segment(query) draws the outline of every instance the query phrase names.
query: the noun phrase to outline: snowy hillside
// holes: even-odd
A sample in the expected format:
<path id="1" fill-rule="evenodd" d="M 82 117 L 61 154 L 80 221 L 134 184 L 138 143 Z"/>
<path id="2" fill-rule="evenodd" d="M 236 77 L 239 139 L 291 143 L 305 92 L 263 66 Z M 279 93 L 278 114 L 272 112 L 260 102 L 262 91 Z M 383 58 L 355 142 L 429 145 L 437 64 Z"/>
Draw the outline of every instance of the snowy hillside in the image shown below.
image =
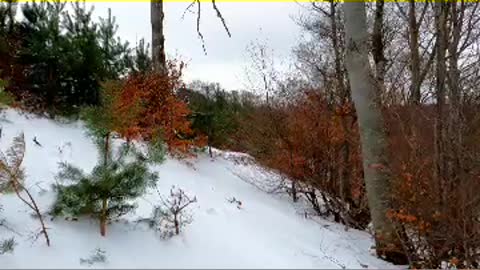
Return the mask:
<path id="1" fill-rule="evenodd" d="M 395 267 L 371 255 L 369 249 L 373 242 L 367 233 L 353 230 L 345 231 L 343 226 L 322 220 L 307 219 L 299 212 L 300 205 L 295 205 L 284 195 L 275 195 L 264 192 L 257 186 L 275 181 L 275 175 L 267 173 L 251 163 L 239 162 L 246 155 L 216 151 L 217 157 L 213 160 L 202 153 L 197 159 L 182 161 L 169 158 L 162 164 L 154 168 L 159 174 L 158 188 L 161 194 L 168 194 L 170 187 L 174 185 L 197 197 L 198 202 L 192 206 L 193 222 L 178 236 L 165 241 L 147 227 L 133 221 L 151 215 L 153 205 L 158 202 L 158 193 L 152 190 L 137 202 L 139 206 L 135 212 L 109 225 L 106 237 L 100 237 L 97 221 L 92 219 L 84 219 L 77 221 L 67 221 L 60 218 L 53 220 L 46 218 L 52 245 L 48 248 L 41 237 L 35 241 L 32 237 L 38 229 L 38 221 L 32 218 L 31 213 L 13 194 L 0 195 L 0 204 L 4 208 L 0 216 L 6 219 L 8 227 L 16 232 L 0 226 L 0 240 L 14 236 L 17 244 L 12 254 L 0 255 L 0 268 L 77 268 L 81 267 L 110 268 L 329 268 L 392 268 Z M 15 135 L 24 132 L 27 148 L 24 163 L 27 175 L 27 183 L 40 205 L 42 211 L 48 210 L 55 196 L 52 185 L 60 161 L 67 161 L 90 171 L 97 162 L 97 151 L 90 138 L 86 136 L 81 123 L 63 124 L 31 116 L 20 115 L 12 110 L 7 110 L 1 123 L 3 130 L 0 142 L 2 151 L 7 148 Z M 90 265 L 83 260 L 89 258 L 96 249 L 102 249 L 107 261 Z M 241 207 L 227 201 L 233 197 L 242 202 Z M 32 141 L 35 136 L 42 146 L 38 146 Z M 247 183 L 246 179 L 255 180 L 256 183 Z"/>

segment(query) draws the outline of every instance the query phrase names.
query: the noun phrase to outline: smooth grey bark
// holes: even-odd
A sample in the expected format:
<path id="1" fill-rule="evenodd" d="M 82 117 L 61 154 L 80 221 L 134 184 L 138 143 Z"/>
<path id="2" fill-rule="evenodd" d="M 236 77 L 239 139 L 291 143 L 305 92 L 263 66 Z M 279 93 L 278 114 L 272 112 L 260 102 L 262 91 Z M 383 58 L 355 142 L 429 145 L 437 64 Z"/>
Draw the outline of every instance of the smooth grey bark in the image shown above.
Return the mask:
<path id="1" fill-rule="evenodd" d="M 164 75 L 167 73 L 166 64 L 165 47 L 164 24 L 163 26 L 164 21 L 163 0 L 151 0 L 151 15 L 152 37 L 152 57 L 153 67 L 154 71 Z"/>
<path id="2" fill-rule="evenodd" d="M 368 203 L 375 232 L 377 254 L 383 256 L 388 260 L 398 263 L 406 263 L 406 257 L 399 247 L 394 226 L 388 218 L 387 213 L 390 206 L 389 196 L 391 187 L 387 158 L 387 144 L 382 115 L 377 96 L 375 81 L 372 75 L 368 57 L 369 49 L 366 19 L 365 2 L 359 1 L 355 2 L 345 2 L 343 5 L 345 18 L 346 52 L 345 60 L 352 93 L 352 98 L 357 112 L 362 152 L 364 174 Z"/>

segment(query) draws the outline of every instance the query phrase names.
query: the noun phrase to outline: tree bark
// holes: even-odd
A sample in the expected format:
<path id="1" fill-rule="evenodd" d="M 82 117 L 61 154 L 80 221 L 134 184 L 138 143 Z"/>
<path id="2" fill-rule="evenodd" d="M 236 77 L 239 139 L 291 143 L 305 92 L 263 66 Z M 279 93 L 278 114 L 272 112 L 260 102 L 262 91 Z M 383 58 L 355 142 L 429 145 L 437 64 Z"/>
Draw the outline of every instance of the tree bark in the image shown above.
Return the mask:
<path id="1" fill-rule="evenodd" d="M 175 234 L 178 235 L 179 235 L 180 231 L 180 226 L 177 215 L 179 214 L 176 214 L 178 213 L 174 214 L 174 220 Z"/>
<path id="2" fill-rule="evenodd" d="M 445 161 L 445 146 L 446 140 L 445 119 L 446 115 L 445 110 L 445 97 L 446 99 L 445 79 L 447 74 L 446 61 L 446 53 L 448 41 L 447 28 L 446 19 L 447 21 L 447 4 L 444 0 L 435 1 L 435 23 L 437 39 L 436 44 L 436 88 L 437 110 L 438 117 L 437 126 L 437 133 L 436 150 L 437 154 L 436 167 L 437 169 L 436 176 L 439 183 L 441 203 L 445 202 L 447 197 L 447 193 L 445 179 L 444 180 L 446 166 Z"/>
<path id="3" fill-rule="evenodd" d="M 383 120 L 379 106 L 376 88 L 371 72 L 368 56 L 369 49 L 366 19 L 365 2 L 359 1 L 357 2 L 347 2 L 343 3 L 344 10 L 346 37 L 346 65 L 351 87 L 352 96 L 358 117 L 362 152 L 364 173 L 368 203 L 375 232 L 377 254 L 383 256 L 388 260 L 399 264 L 408 262 L 406 257 L 398 242 L 394 226 L 386 215 L 390 205 L 390 176 L 387 169 L 387 142 L 383 124 Z"/>
<path id="4" fill-rule="evenodd" d="M 151 15 L 152 37 L 152 57 L 153 67 L 154 71 L 162 75 L 167 75 L 166 61 L 165 48 L 164 23 L 163 0 L 151 0 Z"/>
<path id="5" fill-rule="evenodd" d="M 416 17 L 416 0 L 410 0 L 409 3 L 410 6 L 408 16 L 409 33 L 410 61 L 410 69 L 412 78 L 410 79 L 412 80 L 410 88 L 410 101 L 414 104 L 420 104 L 421 100 L 420 77 L 420 68 L 419 41 L 419 28 Z"/>
<path id="6" fill-rule="evenodd" d="M 378 98 L 385 92 L 385 83 L 386 63 L 386 59 L 384 53 L 384 41 L 383 32 L 384 10 L 384 0 L 377 0 L 376 3 L 374 23 L 373 33 L 372 38 L 372 49 L 376 72 L 375 73 L 377 84 Z"/>
<path id="7" fill-rule="evenodd" d="M 104 166 L 107 166 L 110 158 L 109 156 L 110 152 L 110 132 L 107 132 L 105 136 L 104 154 Z"/>
<path id="8" fill-rule="evenodd" d="M 107 214 L 107 208 L 108 204 L 107 199 L 103 199 L 102 202 L 102 208 L 100 218 L 100 232 L 102 237 L 106 236 L 106 232 Z"/>
<path id="9" fill-rule="evenodd" d="M 336 88 L 340 96 L 340 103 L 342 107 L 350 102 L 350 93 L 348 88 L 345 83 L 345 78 L 344 65 L 342 61 L 343 57 L 341 50 L 344 46 L 339 37 L 339 26 L 337 18 L 337 11 L 339 3 L 334 1 L 330 1 L 330 13 L 328 14 L 330 21 L 332 33 L 330 37 L 334 53 Z M 351 196 L 351 188 L 350 173 L 351 169 L 349 157 L 350 157 L 350 144 L 348 140 L 345 140 L 341 152 L 343 163 L 338 167 L 339 189 L 340 197 L 345 202 L 349 204 Z M 348 125 L 348 116 L 343 116 L 341 122 L 347 138 L 351 133 Z"/>
<path id="10" fill-rule="evenodd" d="M 449 185 L 451 189 L 458 184 L 458 179 L 462 177 L 463 171 L 461 159 L 462 151 L 462 137 L 464 130 L 464 123 L 461 114 L 461 108 L 462 102 L 461 93 L 463 92 L 462 83 L 460 79 L 459 58 L 460 56 L 459 47 L 462 35 L 463 26 L 463 22 L 466 10 L 465 2 L 463 0 L 461 3 L 453 2 L 450 3 L 450 26 L 452 34 L 448 47 L 449 57 L 449 67 L 447 80 L 449 88 L 450 110 L 448 117 L 448 138 L 450 150 L 450 162 L 451 166 L 448 177 L 451 179 Z"/>

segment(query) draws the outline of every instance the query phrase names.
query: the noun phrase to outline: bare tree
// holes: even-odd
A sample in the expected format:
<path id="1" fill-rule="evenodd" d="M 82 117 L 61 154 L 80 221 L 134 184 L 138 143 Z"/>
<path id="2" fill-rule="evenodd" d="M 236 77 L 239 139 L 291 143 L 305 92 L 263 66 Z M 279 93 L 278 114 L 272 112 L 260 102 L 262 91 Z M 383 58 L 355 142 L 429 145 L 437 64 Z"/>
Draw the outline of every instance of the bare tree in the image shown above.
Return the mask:
<path id="1" fill-rule="evenodd" d="M 377 254 L 385 256 L 387 260 L 399 263 L 405 263 L 406 259 L 400 248 L 396 245 L 397 241 L 394 226 L 387 216 L 387 212 L 389 208 L 390 184 L 390 177 L 387 167 L 387 144 L 381 112 L 379 105 L 368 57 L 368 36 L 366 19 L 365 2 L 361 1 L 345 2 L 343 6 L 345 17 L 346 45 L 346 65 L 352 91 L 352 96 L 358 116 L 363 162 L 364 173 L 368 202 L 375 231 Z"/>
<path id="2" fill-rule="evenodd" d="M 428 39 L 422 43 L 421 27 L 427 20 L 429 8 L 431 5 L 428 1 L 424 3 L 417 3 L 417 1 L 409 0 L 408 3 L 408 11 L 405 11 L 404 7 L 397 3 L 397 8 L 402 18 L 406 21 L 408 28 L 408 33 L 407 37 L 409 53 L 408 64 L 410 70 L 411 78 L 409 94 L 409 102 L 416 104 L 420 104 L 422 100 L 422 85 L 433 63 L 435 54 L 433 51 L 435 47 L 433 44 L 433 37 L 423 34 L 424 39 Z M 421 50 L 423 47 L 423 53 Z"/>
<path id="3" fill-rule="evenodd" d="M 151 0 L 151 15 L 152 37 L 152 57 L 153 67 L 154 71 L 164 75 L 167 73 L 166 64 L 165 43 L 164 28 L 164 9 L 163 0 Z"/>
<path id="4" fill-rule="evenodd" d="M 349 107 L 351 102 L 351 97 L 344 60 L 345 44 L 343 21 L 343 15 L 340 2 L 331 0 L 324 3 L 314 2 L 307 10 L 313 15 L 300 18 L 298 23 L 307 34 L 312 37 L 311 42 L 303 42 L 294 50 L 301 69 L 308 69 L 311 73 L 309 80 L 322 81 L 320 85 L 314 87 L 319 87 L 324 93 L 331 105 L 331 109 Z M 352 152 L 352 146 L 350 140 L 352 132 L 351 128 L 355 120 L 352 114 L 341 115 L 341 123 L 344 131 L 347 135 L 339 154 L 342 156 L 342 163 L 331 168 L 337 170 L 327 174 L 334 179 L 338 175 L 338 185 L 340 198 L 345 202 L 352 203 L 351 188 L 352 165 L 350 159 Z"/>
<path id="5" fill-rule="evenodd" d="M 154 208 L 152 219 L 151 217 L 148 221 L 151 227 L 160 232 L 163 238 L 168 238 L 179 234 L 182 227 L 192 222 L 192 216 L 185 209 L 197 201 L 196 197 L 191 198 L 181 189 L 173 186 L 168 197 L 164 199 L 159 195 L 162 203 Z"/>

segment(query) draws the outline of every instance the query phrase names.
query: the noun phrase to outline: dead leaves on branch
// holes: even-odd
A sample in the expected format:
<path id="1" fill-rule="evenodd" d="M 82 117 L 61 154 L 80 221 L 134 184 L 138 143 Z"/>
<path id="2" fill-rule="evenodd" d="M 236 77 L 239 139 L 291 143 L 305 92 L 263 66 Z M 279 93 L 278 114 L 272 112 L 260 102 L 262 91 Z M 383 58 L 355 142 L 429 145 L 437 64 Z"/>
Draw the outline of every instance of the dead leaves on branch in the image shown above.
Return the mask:
<path id="1" fill-rule="evenodd" d="M 170 62 L 167 65 L 169 70 L 168 74 L 164 76 L 154 73 L 140 74 L 131 76 L 123 83 L 117 98 L 114 102 L 113 110 L 117 120 L 116 131 L 129 140 L 134 139 L 140 139 L 152 142 L 157 142 L 160 140 L 166 143 L 170 152 L 174 154 L 190 154 L 193 147 L 201 147 L 206 145 L 206 137 L 196 135 L 191 128 L 191 123 L 188 118 L 191 112 L 186 103 L 177 97 L 176 91 L 184 86 L 181 80 L 183 67 L 183 63 Z"/>

